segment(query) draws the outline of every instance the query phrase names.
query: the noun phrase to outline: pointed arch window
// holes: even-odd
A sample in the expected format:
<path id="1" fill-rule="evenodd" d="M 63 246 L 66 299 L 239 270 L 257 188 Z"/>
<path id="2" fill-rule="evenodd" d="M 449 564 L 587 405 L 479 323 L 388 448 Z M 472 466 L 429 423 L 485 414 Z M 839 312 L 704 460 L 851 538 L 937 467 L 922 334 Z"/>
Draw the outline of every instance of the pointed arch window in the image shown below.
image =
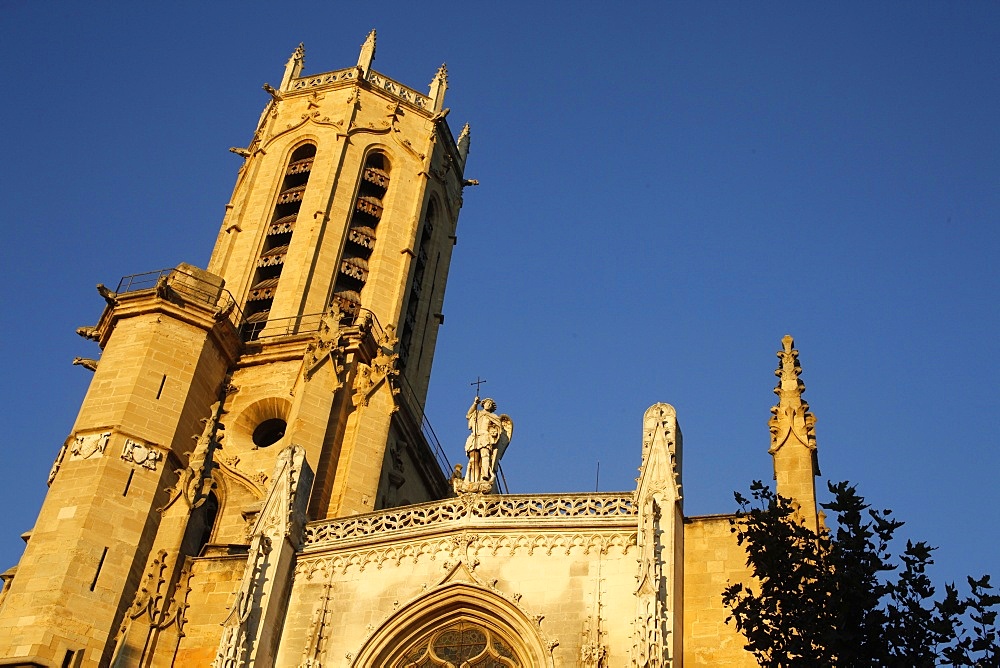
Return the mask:
<path id="1" fill-rule="evenodd" d="M 265 237 L 245 306 L 246 323 L 243 329 L 244 340 L 255 340 L 266 325 L 282 271 L 304 194 L 315 158 L 316 148 L 314 144 L 308 143 L 300 146 L 292 153 L 282 181 L 276 204 Z"/>
<path id="2" fill-rule="evenodd" d="M 360 307 L 364 287 L 368 280 L 368 264 L 373 254 L 377 239 L 377 228 L 384 212 L 384 200 L 389 186 L 391 167 L 387 157 L 379 152 L 373 152 L 367 156 L 362 171 L 357 194 L 348 227 L 347 238 L 335 281 L 331 304 L 336 306 L 348 317 L 355 315 Z"/>
<path id="3" fill-rule="evenodd" d="M 413 267 L 413 276 L 406 307 L 404 311 L 403 322 L 400 343 L 400 363 L 405 366 L 412 353 L 413 336 L 416 331 L 420 307 L 423 302 L 421 298 L 424 292 L 425 275 L 427 271 L 429 253 L 431 252 L 434 229 L 434 223 L 437 217 L 437 206 L 436 201 L 432 199 L 428 204 L 422 225 L 419 244 Z"/>
<path id="4" fill-rule="evenodd" d="M 465 668 L 519 668 L 523 665 L 508 642 L 496 633 L 485 627 L 466 621 L 460 621 L 443 628 L 431 632 L 412 645 L 402 658 L 393 664 L 393 668 Z"/>
<path id="5" fill-rule="evenodd" d="M 399 610 L 381 624 L 350 663 L 351 668 L 365 668 L 376 665 L 388 668 L 521 668 L 549 665 L 547 643 L 538 632 L 537 625 L 519 608 L 510 601 L 474 582 L 464 581 L 471 574 L 459 563 L 448 577 L 464 579 L 443 584 Z"/>

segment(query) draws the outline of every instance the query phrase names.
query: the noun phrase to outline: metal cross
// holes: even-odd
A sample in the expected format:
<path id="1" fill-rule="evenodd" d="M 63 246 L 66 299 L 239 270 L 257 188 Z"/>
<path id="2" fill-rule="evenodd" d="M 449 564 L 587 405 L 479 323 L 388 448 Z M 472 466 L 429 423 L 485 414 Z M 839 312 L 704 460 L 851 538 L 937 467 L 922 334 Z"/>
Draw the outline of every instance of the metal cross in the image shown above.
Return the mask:
<path id="1" fill-rule="evenodd" d="M 488 381 L 482 379 L 477 376 L 477 381 L 470 383 L 470 385 L 475 385 L 477 388 L 476 392 L 476 396 L 479 396 L 480 392 L 480 386 Z"/>

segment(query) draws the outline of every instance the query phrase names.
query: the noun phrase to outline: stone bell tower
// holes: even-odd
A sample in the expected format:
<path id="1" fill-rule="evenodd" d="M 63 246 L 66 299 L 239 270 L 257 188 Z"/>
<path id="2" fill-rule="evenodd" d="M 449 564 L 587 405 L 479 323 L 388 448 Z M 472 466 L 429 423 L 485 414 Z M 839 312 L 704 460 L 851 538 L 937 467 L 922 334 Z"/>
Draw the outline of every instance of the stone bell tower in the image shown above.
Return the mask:
<path id="1" fill-rule="evenodd" d="M 446 67 L 438 68 L 425 95 L 373 70 L 375 31 L 365 40 L 356 66 L 303 77 L 304 48 L 294 50 L 278 86 L 263 85 L 269 98 L 248 147 L 230 149 L 243 160 L 207 270 L 188 265 L 124 278 L 115 291 L 98 286 L 107 304 L 96 326 L 78 330 L 103 350 L 78 417 L 52 468 L 48 493 L 19 564 L 0 601 L 0 665 L 65 666 L 269 665 L 298 547 L 295 528 L 305 521 L 337 517 L 446 496 L 448 482 L 427 431 L 423 410 L 462 195 L 469 142 L 468 125 L 455 140 L 445 119 Z"/>

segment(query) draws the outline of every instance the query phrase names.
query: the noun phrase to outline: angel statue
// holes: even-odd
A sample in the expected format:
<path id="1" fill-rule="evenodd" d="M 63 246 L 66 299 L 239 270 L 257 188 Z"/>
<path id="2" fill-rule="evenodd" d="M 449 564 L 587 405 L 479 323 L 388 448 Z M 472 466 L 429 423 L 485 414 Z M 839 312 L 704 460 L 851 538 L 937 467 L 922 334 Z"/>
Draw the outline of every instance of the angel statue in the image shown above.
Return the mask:
<path id="1" fill-rule="evenodd" d="M 495 476 L 498 464 L 510 442 L 513 426 L 511 418 L 507 414 L 496 415 L 496 402 L 489 398 L 482 400 L 477 396 L 467 413 L 468 426 L 471 432 L 466 441 L 465 450 L 469 458 L 464 487 L 469 491 L 491 491 L 495 486 Z"/>

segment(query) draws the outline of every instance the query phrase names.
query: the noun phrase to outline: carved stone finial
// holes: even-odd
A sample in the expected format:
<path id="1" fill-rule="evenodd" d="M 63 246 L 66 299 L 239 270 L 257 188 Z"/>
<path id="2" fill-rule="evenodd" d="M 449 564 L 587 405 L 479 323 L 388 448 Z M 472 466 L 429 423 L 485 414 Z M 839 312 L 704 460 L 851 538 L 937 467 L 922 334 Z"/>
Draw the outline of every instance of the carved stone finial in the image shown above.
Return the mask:
<path id="1" fill-rule="evenodd" d="M 769 451 L 773 454 L 785 444 L 792 437 L 806 447 L 815 452 L 816 447 L 815 426 L 815 417 L 809 410 L 809 404 L 801 397 L 805 390 L 805 385 L 799 377 L 802 370 L 798 360 L 798 351 L 794 347 L 794 340 L 789 334 L 782 338 L 782 349 L 776 353 L 780 362 L 774 374 L 780 379 L 773 392 L 778 396 L 778 404 L 771 408 L 772 416 L 768 422 L 771 435 L 771 446 Z"/>
<path id="2" fill-rule="evenodd" d="M 375 56 L 376 46 L 376 30 L 372 29 L 361 46 L 361 49 L 357 65 L 365 74 L 370 70 Z"/>
<path id="3" fill-rule="evenodd" d="M 443 104 L 446 91 L 448 87 L 448 76 L 446 64 L 442 64 L 438 69 L 433 79 L 430 84 L 429 95 L 432 101 L 432 111 L 437 112 L 441 111 Z"/>
<path id="4" fill-rule="evenodd" d="M 290 90 L 292 80 L 301 76 L 305 58 L 305 53 L 304 44 L 300 43 L 291 55 L 285 66 L 285 69 L 279 89 L 282 91 Z"/>
<path id="5" fill-rule="evenodd" d="M 469 123 L 465 123 L 461 131 L 457 140 L 457 145 L 459 156 L 464 166 L 467 159 L 471 141 L 471 131 Z"/>
<path id="6" fill-rule="evenodd" d="M 441 80 L 447 85 L 448 81 L 448 77 L 447 64 L 443 62 L 436 72 L 435 76 L 435 80 Z"/>

